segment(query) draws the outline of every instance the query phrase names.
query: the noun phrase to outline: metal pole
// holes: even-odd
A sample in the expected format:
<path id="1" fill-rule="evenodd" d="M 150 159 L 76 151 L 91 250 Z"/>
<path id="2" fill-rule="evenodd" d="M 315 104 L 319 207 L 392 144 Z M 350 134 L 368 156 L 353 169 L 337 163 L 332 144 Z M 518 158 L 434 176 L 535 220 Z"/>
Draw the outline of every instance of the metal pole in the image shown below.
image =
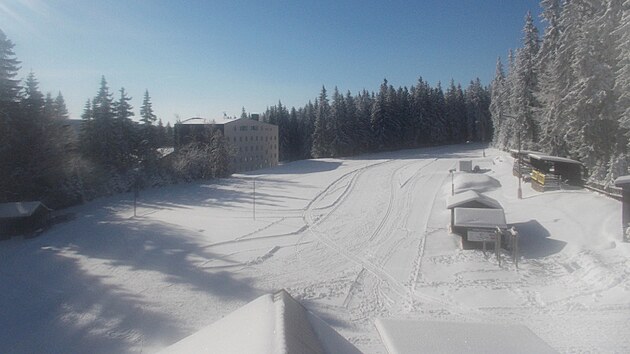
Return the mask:
<path id="1" fill-rule="evenodd" d="M 495 232 L 496 235 L 495 248 L 496 257 L 498 262 L 499 268 L 501 265 L 500 250 L 501 236 L 502 232 L 497 226 L 497 230 Z"/>
<path id="2" fill-rule="evenodd" d="M 518 199 L 522 199 L 522 192 L 521 181 L 522 177 L 521 164 L 522 155 L 521 150 L 521 133 L 520 129 L 519 129 L 517 137 L 518 137 L 518 186 L 517 195 Z"/>
<path id="3" fill-rule="evenodd" d="M 255 209 L 256 203 L 256 190 L 255 177 L 253 180 L 253 218 L 255 221 L 256 217 L 256 207 Z"/>

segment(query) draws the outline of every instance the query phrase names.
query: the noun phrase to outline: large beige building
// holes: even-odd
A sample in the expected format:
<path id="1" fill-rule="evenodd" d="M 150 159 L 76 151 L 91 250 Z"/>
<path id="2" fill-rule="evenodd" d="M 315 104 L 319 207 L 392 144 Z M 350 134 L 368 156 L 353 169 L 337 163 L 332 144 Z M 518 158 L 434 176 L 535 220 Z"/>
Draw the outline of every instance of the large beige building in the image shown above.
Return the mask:
<path id="1" fill-rule="evenodd" d="M 201 118 L 192 118 L 175 125 L 175 137 L 176 149 L 192 141 L 198 141 L 203 139 L 207 132 L 216 129 L 221 130 L 228 143 L 230 154 L 230 171 L 235 172 L 241 172 L 270 167 L 278 165 L 278 126 L 246 118 L 221 121 L 208 121 Z"/>

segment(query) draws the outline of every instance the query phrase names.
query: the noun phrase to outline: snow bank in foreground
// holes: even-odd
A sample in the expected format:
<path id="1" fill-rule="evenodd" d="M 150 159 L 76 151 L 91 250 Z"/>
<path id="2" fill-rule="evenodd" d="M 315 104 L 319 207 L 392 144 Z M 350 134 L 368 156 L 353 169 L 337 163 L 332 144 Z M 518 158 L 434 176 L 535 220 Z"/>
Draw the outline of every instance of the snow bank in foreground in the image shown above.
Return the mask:
<path id="1" fill-rule="evenodd" d="M 556 352 L 527 328 L 521 325 L 505 325 L 482 323 L 454 323 L 442 322 L 384 319 L 376 319 L 376 326 L 389 352 L 393 354 L 402 353 L 534 353 L 554 353 Z"/>
<path id="2" fill-rule="evenodd" d="M 211 325 L 165 349 L 160 353 L 186 353 L 201 352 L 232 353 L 325 353 L 356 354 L 361 352 L 316 316 L 309 312 L 286 292 L 282 290 L 272 295 L 268 294 L 260 297 Z"/>

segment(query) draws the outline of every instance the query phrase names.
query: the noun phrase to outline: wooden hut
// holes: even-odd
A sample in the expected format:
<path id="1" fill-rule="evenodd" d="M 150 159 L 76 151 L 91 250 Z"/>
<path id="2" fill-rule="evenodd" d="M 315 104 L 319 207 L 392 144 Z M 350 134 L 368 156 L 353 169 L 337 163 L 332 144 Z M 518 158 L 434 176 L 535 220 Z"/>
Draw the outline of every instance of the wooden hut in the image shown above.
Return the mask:
<path id="1" fill-rule="evenodd" d="M 454 224 L 454 210 L 457 208 L 475 208 L 498 209 L 503 209 L 500 203 L 494 199 L 487 196 L 479 193 L 473 190 L 469 190 L 454 195 L 449 198 L 447 202 L 447 209 L 451 209 L 451 230 Z"/>
<path id="2" fill-rule="evenodd" d="M 583 186 L 583 178 L 584 166 L 581 162 L 567 158 L 561 157 L 530 153 L 529 156 L 532 169 L 531 175 L 532 181 L 532 187 L 536 190 L 541 191 L 559 189 L 564 185 L 569 186 Z"/>
<path id="3" fill-rule="evenodd" d="M 32 202 L 24 202 L 0 203 L 0 236 L 7 237 L 23 234 L 28 234 L 36 231 L 46 226 L 49 218 L 49 214 L 51 210 L 42 203 L 37 200 Z"/>
<path id="4" fill-rule="evenodd" d="M 453 232 L 462 236 L 462 248 L 466 249 L 475 248 L 481 248 L 484 242 L 495 242 L 495 232 L 498 228 L 503 232 L 507 230 L 507 226 L 504 211 L 503 209 L 473 208 L 463 208 L 459 207 L 454 209 L 453 227 L 452 228 Z"/>
<path id="5" fill-rule="evenodd" d="M 630 174 L 625 176 L 621 176 L 616 179 L 614 183 L 616 187 L 622 188 L 622 237 L 625 242 L 630 242 Z"/>

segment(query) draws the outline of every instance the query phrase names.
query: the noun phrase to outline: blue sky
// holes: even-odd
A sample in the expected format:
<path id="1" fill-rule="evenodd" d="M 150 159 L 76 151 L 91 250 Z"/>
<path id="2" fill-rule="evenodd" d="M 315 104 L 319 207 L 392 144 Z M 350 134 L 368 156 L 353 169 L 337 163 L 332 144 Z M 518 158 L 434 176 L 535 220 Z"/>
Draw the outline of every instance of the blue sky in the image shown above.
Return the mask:
<path id="1" fill-rule="evenodd" d="M 3 0 L 0 4 L 0 27 L 15 44 L 14 49 L 22 67 L 20 75 L 23 79 L 31 70 L 36 74 L 43 92 L 62 92 L 72 117 L 78 118 L 87 99 L 97 94 L 101 75 L 105 76 L 113 93 L 124 87 L 133 98 L 132 102 L 137 115 L 145 88 L 149 90 L 155 111 L 164 122 L 196 116 L 218 118 L 224 113 L 239 116 L 243 106 L 250 112 L 260 112 L 281 100 L 286 106 L 301 106 L 318 95 L 323 84 L 331 91 L 336 85 L 342 92 L 375 91 L 385 77 L 394 87 L 414 85 L 420 75 L 432 85 L 440 81 L 445 85 L 452 79 L 465 86 L 477 76 L 487 85 L 493 77 L 497 55 L 505 59 L 508 49 L 520 46 L 525 13 L 530 10 L 537 19 L 540 12 L 539 0 L 342 1 L 218 1 L 128 0 L 124 1 L 58 0 Z"/>

